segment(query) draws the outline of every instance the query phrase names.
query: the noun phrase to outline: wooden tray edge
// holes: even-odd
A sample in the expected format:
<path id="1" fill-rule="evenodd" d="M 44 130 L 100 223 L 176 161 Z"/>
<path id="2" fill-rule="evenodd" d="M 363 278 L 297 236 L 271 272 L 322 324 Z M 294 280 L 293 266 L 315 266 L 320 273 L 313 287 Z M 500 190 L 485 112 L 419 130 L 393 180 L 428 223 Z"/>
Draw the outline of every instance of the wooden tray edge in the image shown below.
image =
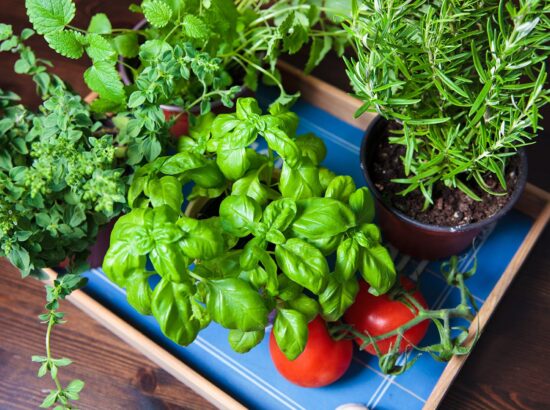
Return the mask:
<path id="1" fill-rule="evenodd" d="M 74 305 L 153 362 L 217 407 L 232 410 L 242 410 L 247 408 L 216 385 L 188 366 L 181 360 L 173 355 L 132 326 L 127 322 L 81 290 L 76 290 L 67 299 Z M 53 269 L 47 268 L 43 270 L 52 280 L 58 275 Z"/>

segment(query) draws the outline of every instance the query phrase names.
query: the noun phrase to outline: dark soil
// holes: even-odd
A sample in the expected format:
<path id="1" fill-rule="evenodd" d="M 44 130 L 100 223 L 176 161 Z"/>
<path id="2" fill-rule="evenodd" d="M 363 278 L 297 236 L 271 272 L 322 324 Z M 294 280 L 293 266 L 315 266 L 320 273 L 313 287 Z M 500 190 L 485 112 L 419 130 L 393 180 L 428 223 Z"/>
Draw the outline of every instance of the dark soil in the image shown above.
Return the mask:
<path id="1" fill-rule="evenodd" d="M 434 205 L 423 212 L 424 197 L 419 190 L 410 193 L 405 196 L 399 194 L 407 185 L 391 182 L 392 179 L 405 177 L 404 167 L 401 159 L 405 154 L 405 146 L 388 143 L 388 129 L 379 144 L 370 171 L 372 180 L 385 201 L 405 214 L 422 223 L 441 226 L 456 226 L 479 222 L 497 213 L 508 201 L 518 182 L 519 156 L 512 156 L 506 170 L 507 194 L 502 196 L 491 195 L 479 188 L 475 182 L 471 183 L 465 182 L 483 201 L 475 201 L 458 189 L 452 189 L 438 183 L 434 188 L 433 195 Z M 487 175 L 484 180 L 495 192 L 503 192 L 498 179 L 492 175 Z"/>

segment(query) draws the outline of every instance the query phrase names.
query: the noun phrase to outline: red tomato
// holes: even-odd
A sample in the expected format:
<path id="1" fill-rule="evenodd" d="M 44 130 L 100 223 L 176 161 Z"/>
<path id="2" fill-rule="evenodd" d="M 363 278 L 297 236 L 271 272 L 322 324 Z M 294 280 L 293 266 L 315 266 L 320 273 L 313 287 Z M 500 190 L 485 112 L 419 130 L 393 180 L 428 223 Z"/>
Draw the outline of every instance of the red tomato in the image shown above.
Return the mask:
<path id="1" fill-rule="evenodd" d="M 359 292 L 354 303 L 344 314 L 345 321 L 360 332 L 367 333 L 374 337 L 391 331 L 413 319 L 419 313 L 416 308 L 414 314 L 409 307 L 400 301 L 392 300 L 387 295 L 375 296 L 368 292 L 368 284 L 361 282 Z M 418 345 L 425 335 L 430 324 L 430 320 L 424 320 L 406 331 L 399 347 L 401 353 L 412 348 L 411 344 Z M 377 345 L 383 354 L 387 353 L 396 342 L 397 336 L 392 337 L 378 341 Z M 421 293 L 417 289 L 412 295 L 421 306 L 427 309 L 427 304 Z M 410 290 L 415 287 L 414 282 L 402 276 L 401 283 L 405 289 Z M 370 353 L 376 356 L 376 351 L 373 345 L 369 344 L 365 349 Z M 356 338 L 356 342 L 361 345 L 363 340 Z"/>
<path id="2" fill-rule="evenodd" d="M 173 116 L 179 116 L 175 123 L 170 129 L 170 133 L 175 137 L 180 137 L 188 134 L 189 125 L 188 122 L 188 114 L 166 108 L 163 108 L 164 115 L 166 120 L 170 120 Z"/>
<path id="3" fill-rule="evenodd" d="M 351 340 L 336 341 L 331 338 L 324 321 L 318 317 L 308 324 L 308 340 L 304 351 L 293 361 L 289 360 L 279 348 L 272 332 L 270 338 L 270 351 L 273 362 L 281 375 L 291 382 L 304 387 L 321 387 L 333 383 L 341 377 L 349 367 L 352 359 L 353 347 Z"/>

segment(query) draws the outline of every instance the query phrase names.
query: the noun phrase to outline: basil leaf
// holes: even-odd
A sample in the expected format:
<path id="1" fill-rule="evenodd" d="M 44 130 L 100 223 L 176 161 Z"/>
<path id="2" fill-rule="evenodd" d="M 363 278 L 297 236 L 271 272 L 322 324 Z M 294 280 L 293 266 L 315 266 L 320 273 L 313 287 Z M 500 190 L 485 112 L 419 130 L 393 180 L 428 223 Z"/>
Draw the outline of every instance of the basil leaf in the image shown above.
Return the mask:
<path id="1" fill-rule="evenodd" d="M 318 302 L 314 299 L 302 294 L 295 299 L 288 301 L 288 305 L 293 309 L 303 314 L 308 322 L 312 321 L 320 312 L 320 307 Z"/>
<path id="2" fill-rule="evenodd" d="M 233 195 L 224 199 L 220 205 L 219 211 L 222 227 L 229 233 L 238 237 L 243 237 L 249 235 L 256 224 L 260 219 L 262 210 L 258 203 L 252 199 L 244 195 Z"/>
<path id="3" fill-rule="evenodd" d="M 284 272 L 287 277 L 318 295 L 325 287 L 329 270 L 326 259 L 318 249 L 304 241 L 296 238 L 291 238 L 285 243 L 276 246 L 275 251 L 276 259 L 280 269 Z"/>
<path id="4" fill-rule="evenodd" d="M 337 248 L 342 241 L 343 234 L 339 234 L 334 236 L 330 237 L 315 239 L 304 238 L 304 240 L 314 246 L 321 251 L 323 255 L 327 256 L 332 254 Z"/>
<path id="5" fill-rule="evenodd" d="M 176 211 L 180 211 L 182 206 L 183 200 L 182 185 L 175 176 L 165 176 L 159 179 L 153 179 L 148 182 L 146 192 L 150 199 L 153 207 L 158 207 L 166 204 Z"/>
<path id="6" fill-rule="evenodd" d="M 116 283 L 119 287 L 125 287 L 129 276 L 133 271 L 143 269 L 145 268 L 146 258 L 144 255 L 135 255 L 130 252 L 132 246 L 129 242 L 117 240 L 112 242 L 104 258 L 102 268 L 104 272 L 112 282 Z"/>
<path id="7" fill-rule="evenodd" d="M 312 198 L 297 201 L 298 211 L 298 216 L 291 225 L 292 232 L 299 236 L 311 239 L 315 239 L 331 237 L 346 231 L 350 228 L 356 225 L 354 214 L 348 206 L 337 200 L 330 198 Z"/>
<path id="8" fill-rule="evenodd" d="M 211 131 L 213 139 L 219 140 L 234 129 L 235 127 L 241 123 L 241 120 L 237 118 L 236 114 L 221 114 L 216 117 L 212 123 Z M 215 151 L 218 147 L 214 146 L 208 148 L 213 148 L 212 151 Z"/>
<path id="9" fill-rule="evenodd" d="M 323 317 L 328 321 L 337 321 L 353 303 L 358 292 L 359 286 L 356 279 L 352 278 L 346 281 L 342 282 L 335 277 L 331 276 L 328 284 L 324 292 L 319 295 L 319 300 L 322 310 Z"/>
<path id="10" fill-rule="evenodd" d="M 186 271 L 189 264 L 189 261 L 181 249 L 176 243 L 170 244 L 161 244 L 157 243 L 151 252 L 149 257 L 156 271 L 165 279 L 174 282 L 181 283 L 189 280 Z"/>
<path id="11" fill-rule="evenodd" d="M 268 320 L 268 311 L 261 296 L 246 282 L 237 278 L 226 278 L 228 279 L 211 280 L 206 283 L 207 290 L 206 301 L 207 309 L 213 320 L 228 329 L 239 329 L 243 331 L 263 330 L 267 324 Z"/>
<path id="12" fill-rule="evenodd" d="M 266 244 L 264 239 L 260 237 L 255 237 L 248 242 L 245 246 L 241 255 L 240 260 L 241 267 L 246 270 L 250 270 L 257 266 L 260 256 L 260 252 L 265 252 L 265 248 Z"/>
<path id="13" fill-rule="evenodd" d="M 326 191 L 330 183 L 336 176 L 336 174 L 328 169 L 323 167 L 322 167 L 320 168 L 319 169 L 319 179 L 322 189 L 322 191 Z"/>
<path id="14" fill-rule="evenodd" d="M 260 115 L 263 113 L 259 107 L 257 100 L 251 97 L 245 98 L 238 98 L 236 106 L 236 114 L 237 118 L 241 120 L 245 120 L 254 115 Z"/>
<path id="15" fill-rule="evenodd" d="M 279 309 L 273 327 L 274 336 L 278 346 L 289 360 L 294 360 L 302 353 L 306 346 L 308 337 L 308 329 L 306 317 L 301 313 L 295 310 L 289 309 Z"/>
<path id="16" fill-rule="evenodd" d="M 144 270 L 135 270 L 128 278 L 126 287 L 128 303 L 136 309 L 140 313 L 144 315 L 151 315 L 151 303 L 152 291 L 148 280 L 151 275 L 151 273 Z"/>
<path id="17" fill-rule="evenodd" d="M 359 269 L 363 277 L 371 286 L 368 291 L 376 296 L 386 293 L 393 285 L 396 279 L 396 272 L 393 261 L 387 249 L 381 245 L 377 245 L 369 248 L 360 248 Z"/>
<path id="18" fill-rule="evenodd" d="M 294 141 L 282 130 L 278 128 L 273 128 L 268 126 L 263 135 L 268 145 L 272 150 L 276 151 L 285 162 L 292 166 L 296 165 L 300 157 L 300 150 Z"/>
<path id="19" fill-rule="evenodd" d="M 306 162 L 295 168 L 290 167 L 286 162 L 283 163 L 281 175 L 279 183 L 279 188 L 284 197 L 296 199 L 315 197 L 321 196 L 322 190 L 319 179 L 319 173 L 318 168 L 314 166 L 311 162 Z"/>
<path id="20" fill-rule="evenodd" d="M 367 187 L 362 187 L 350 195 L 349 200 L 349 204 L 356 216 L 358 224 L 366 223 L 370 223 L 374 220 L 375 212 L 375 206 L 373 198 L 370 192 Z"/>
<path id="21" fill-rule="evenodd" d="M 246 332 L 236 329 L 232 329 L 229 333 L 228 339 L 229 343 L 233 350 L 239 353 L 245 353 L 249 351 L 254 347 L 258 345 L 263 339 L 265 334 L 265 330 L 261 330 Z"/>
<path id="22" fill-rule="evenodd" d="M 294 282 L 289 278 L 283 274 L 279 274 L 277 278 L 278 282 L 278 294 L 279 298 L 285 301 L 289 301 L 295 299 L 301 295 L 303 290 L 303 287 Z"/>
<path id="23" fill-rule="evenodd" d="M 235 181 L 232 187 L 232 195 L 245 195 L 253 199 L 261 205 L 265 204 L 269 198 L 270 194 L 268 187 L 261 183 L 258 176 L 258 170 L 253 170 L 245 175 L 245 176 Z"/>
<path id="24" fill-rule="evenodd" d="M 300 136 L 295 140 L 296 145 L 297 145 L 301 152 L 301 154 L 307 156 L 311 160 L 313 164 L 318 165 L 325 159 L 327 152 L 326 147 L 322 139 L 321 139 L 312 133 L 308 133 Z"/>
<path id="25" fill-rule="evenodd" d="M 286 230 L 296 216 L 297 208 L 295 201 L 289 198 L 283 198 L 272 202 L 265 208 L 262 221 L 271 229 L 282 231 Z"/>
<path id="26" fill-rule="evenodd" d="M 207 189 L 216 188 L 221 186 L 225 187 L 226 181 L 222 173 L 214 161 L 208 161 L 201 167 L 196 169 L 190 170 L 186 172 L 186 177 L 190 178 L 194 182 L 199 186 Z"/>
<path id="27" fill-rule="evenodd" d="M 224 250 L 225 246 L 223 238 L 218 230 L 212 228 L 211 224 L 197 219 L 185 217 L 181 217 L 177 222 L 178 227 L 183 231 L 183 237 L 179 242 L 181 248 L 186 255 L 193 259 L 211 259 L 221 254 Z"/>
<path id="28" fill-rule="evenodd" d="M 337 176 L 329 184 L 325 193 L 325 197 L 328 197 L 340 200 L 341 201 L 347 203 L 350 197 L 350 195 L 356 191 L 356 187 L 353 179 L 349 176 Z"/>
<path id="29" fill-rule="evenodd" d="M 203 167 L 205 165 L 206 161 L 203 156 L 195 153 L 184 151 L 171 156 L 165 160 L 160 168 L 161 172 L 168 175 L 175 175 L 183 173 L 187 171 Z"/>
<path id="30" fill-rule="evenodd" d="M 227 252 L 216 258 L 201 262 L 195 266 L 195 272 L 202 277 L 209 279 L 218 279 L 234 277 L 238 277 L 242 271 L 240 264 L 240 256 L 242 252 L 241 250 Z"/>
<path id="31" fill-rule="evenodd" d="M 174 283 L 163 278 L 157 285 L 153 291 L 151 307 L 153 315 L 157 320 L 164 335 L 180 345 L 188 345 L 195 339 L 201 327 L 200 322 L 193 318 L 193 313 L 190 301 L 191 295 L 190 288 L 185 285 Z"/>
<path id="32" fill-rule="evenodd" d="M 243 176 L 250 167 L 250 163 L 246 153 L 246 148 L 241 148 L 237 149 L 217 151 L 216 162 L 225 177 L 231 180 L 237 180 Z"/>
<path id="33" fill-rule="evenodd" d="M 352 279 L 357 269 L 359 254 L 359 246 L 355 240 L 351 238 L 349 238 L 340 243 L 337 249 L 335 269 L 335 274 L 338 279 L 343 282 Z"/>

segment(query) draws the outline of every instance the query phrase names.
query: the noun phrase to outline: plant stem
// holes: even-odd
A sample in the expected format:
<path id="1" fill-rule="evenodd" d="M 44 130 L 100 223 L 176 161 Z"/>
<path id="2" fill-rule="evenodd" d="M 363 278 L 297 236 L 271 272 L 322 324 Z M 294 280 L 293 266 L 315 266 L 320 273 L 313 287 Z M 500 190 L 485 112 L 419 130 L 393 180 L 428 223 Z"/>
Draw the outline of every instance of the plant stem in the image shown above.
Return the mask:
<path id="1" fill-rule="evenodd" d="M 46 335 L 46 355 L 48 360 L 48 364 L 52 362 L 51 350 L 50 345 L 50 338 L 52 329 L 55 324 L 55 318 L 54 311 L 50 309 L 49 315 L 50 313 Z M 59 392 L 63 390 L 62 386 L 57 375 L 55 377 L 51 375 L 56 385 L 57 389 Z"/>

